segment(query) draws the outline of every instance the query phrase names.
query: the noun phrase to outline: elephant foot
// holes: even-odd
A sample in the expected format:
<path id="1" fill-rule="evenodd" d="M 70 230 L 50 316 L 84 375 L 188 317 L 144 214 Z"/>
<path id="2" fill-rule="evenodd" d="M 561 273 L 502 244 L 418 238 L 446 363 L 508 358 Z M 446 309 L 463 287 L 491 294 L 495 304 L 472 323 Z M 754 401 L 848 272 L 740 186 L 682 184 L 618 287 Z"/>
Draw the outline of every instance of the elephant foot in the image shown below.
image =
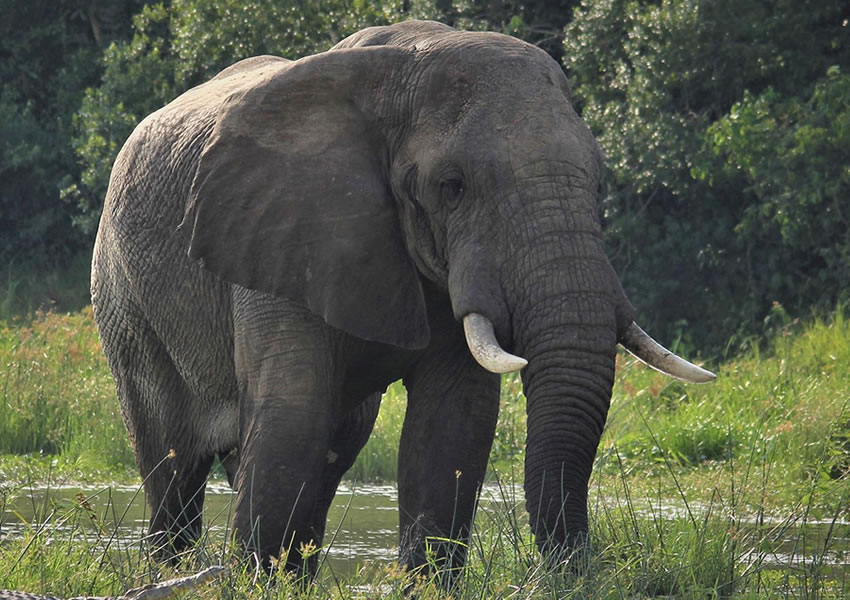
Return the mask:
<path id="1" fill-rule="evenodd" d="M 538 541 L 538 547 L 543 561 L 548 569 L 563 570 L 572 575 L 578 577 L 590 572 L 594 560 L 598 553 L 586 531 L 580 531 L 576 533 L 569 534 L 563 542 L 543 541 Z"/>
<path id="2" fill-rule="evenodd" d="M 420 515 L 408 528 L 402 536 L 400 548 L 400 563 L 406 566 L 408 572 L 428 577 L 449 594 L 461 580 L 467 554 L 467 536 L 462 540 L 438 533 L 436 528 L 429 524 L 427 517 Z"/>

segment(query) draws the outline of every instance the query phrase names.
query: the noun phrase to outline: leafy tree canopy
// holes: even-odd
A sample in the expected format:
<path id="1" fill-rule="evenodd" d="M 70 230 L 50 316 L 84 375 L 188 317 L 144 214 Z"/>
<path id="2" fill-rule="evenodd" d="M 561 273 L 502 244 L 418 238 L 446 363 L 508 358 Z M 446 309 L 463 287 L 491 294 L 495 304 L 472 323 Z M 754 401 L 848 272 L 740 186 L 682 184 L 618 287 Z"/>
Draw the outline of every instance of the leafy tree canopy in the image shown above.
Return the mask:
<path id="1" fill-rule="evenodd" d="M 67 184 L 76 169 L 74 154 L 69 143 L 73 118 L 86 87 L 97 83 L 100 67 L 100 51 L 103 45 L 129 34 L 129 14 L 141 8 L 141 2 L 84 0 L 1 0 L 0 5 L 0 112 L 0 260 L 3 264 L 36 258 L 47 260 L 80 247 L 87 240 L 68 227 L 73 207 L 58 201 L 60 188 Z"/>
<path id="2" fill-rule="evenodd" d="M 847 4 L 826 0 L 763 2 L 756 0 L 704 0 L 648 2 L 603 0 L 583 3 L 566 29 L 565 60 L 583 114 L 607 155 L 611 173 L 604 205 L 607 241 L 626 288 L 644 321 L 673 340 L 686 330 L 694 338 L 679 340 L 717 349 L 737 331 L 740 339 L 760 331 L 760 323 L 777 301 L 796 314 L 808 312 L 810 306 L 834 307 L 848 281 L 848 199 L 847 157 L 848 117 L 847 77 L 840 66 L 850 66 Z"/>

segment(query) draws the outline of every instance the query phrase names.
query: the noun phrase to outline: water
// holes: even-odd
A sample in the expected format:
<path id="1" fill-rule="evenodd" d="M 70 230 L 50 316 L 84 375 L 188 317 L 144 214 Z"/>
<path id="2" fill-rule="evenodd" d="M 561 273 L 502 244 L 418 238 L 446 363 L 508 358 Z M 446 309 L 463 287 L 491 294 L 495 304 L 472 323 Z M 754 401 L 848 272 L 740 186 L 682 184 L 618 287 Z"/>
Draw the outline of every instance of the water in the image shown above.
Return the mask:
<path id="1" fill-rule="evenodd" d="M 44 533 L 48 540 L 72 535 L 81 525 L 104 532 L 100 542 L 116 549 L 137 546 L 146 533 L 148 514 L 139 486 L 89 486 L 24 487 L 11 493 L 0 491 L 0 541 L 22 537 L 28 528 L 49 522 Z M 364 563 L 389 563 L 397 558 L 398 532 L 397 490 L 395 485 L 344 484 L 339 489 L 329 513 L 325 541 L 329 546 L 323 569 L 331 568 L 336 576 L 352 574 Z M 739 548 L 739 562 L 745 565 L 754 563 L 776 569 L 794 569 L 817 561 L 835 575 L 846 577 L 850 572 L 850 521 L 808 521 L 804 524 L 793 519 L 765 519 L 758 524 L 744 520 L 735 520 L 742 531 L 755 532 L 762 544 L 760 551 Z M 228 536 L 235 496 L 224 482 L 215 481 L 208 485 L 205 501 L 205 524 L 208 536 L 214 541 L 222 541 Z M 517 506 L 520 521 L 525 521 L 521 489 L 513 487 L 484 486 L 480 510 L 484 515 Z M 652 521 L 690 518 L 681 502 L 655 502 L 631 507 L 636 517 Z M 700 522 L 709 508 L 692 504 L 690 509 Z M 73 509 L 82 502 L 87 506 L 87 514 L 81 515 Z"/>
<path id="2" fill-rule="evenodd" d="M 843 580 L 850 576 L 850 521 L 843 519 L 819 519 L 805 518 L 800 512 L 782 518 L 766 515 L 757 519 L 747 516 L 724 514 L 730 528 L 736 529 L 738 533 L 736 537 L 741 540 L 737 560 L 740 565 L 756 565 L 775 570 L 797 570 L 815 564 L 822 566 L 825 573 Z M 654 500 L 635 507 L 633 511 L 636 518 L 650 521 L 695 520 L 701 525 L 707 513 L 717 516 L 718 507 L 692 501 L 688 507 L 681 501 Z"/>
<path id="3" fill-rule="evenodd" d="M 138 486 L 111 485 L 86 487 L 74 486 L 46 487 L 27 487 L 10 494 L 0 505 L 0 541 L 22 537 L 27 530 L 49 520 L 48 540 L 70 535 L 80 527 L 80 518 L 62 518 L 73 514 L 75 506 L 85 502 L 88 515 L 83 519 L 84 525 L 106 532 L 111 547 L 122 548 L 136 545 L 145 537 L 149 513 Z M 339 489 L 329 512 L 325 543 L 331 543 L 326 560 L 337 574 L 351 573 L 361 562 L 390 562 L 397 557 L 398 533 L 397 490 L 394 485 L 342 484 Z M 205 528 L 212 541 L 222 541 L 228 536 L 235 496 L 225 482 L 208 483 L 205 499 Z"/>

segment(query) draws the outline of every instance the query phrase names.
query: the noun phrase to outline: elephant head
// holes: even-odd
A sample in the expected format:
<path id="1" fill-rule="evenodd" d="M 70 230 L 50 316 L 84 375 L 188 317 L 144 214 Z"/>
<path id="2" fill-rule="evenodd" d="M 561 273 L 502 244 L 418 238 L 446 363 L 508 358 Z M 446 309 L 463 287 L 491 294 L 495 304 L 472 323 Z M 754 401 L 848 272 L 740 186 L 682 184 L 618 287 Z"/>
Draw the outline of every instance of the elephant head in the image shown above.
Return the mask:
<path id="1" fill-rule="evenodd" d="M 528 410 L 525 486 L 532 529 L 541 548 L 572 546 L 587 533 L 587 484 L 610 402 L 617 342 L 655 368 L 688 381 L 708 381 L 713 375 L 675 356 L 651 340 L 633 321 L 633 310 L 604 251 L 597 204 L 604 161 L 593 136 L 572 107 L 568 82 L 559 66 L 541 50 L 502 34 L 460 32 L 436 23 L 408 22 L 361 31 L 327 52 L 294 62 L 268 58 L 225 71 L 206 86 L 209 95 L 226 83 L 228 91 L 214 120 L 194 178 L 183 225 L 191 234 L 190 255 L 228 281 L 300 302 L 330 325 L 356 337 L 415 352 L 429 346 L 431 334 L 423 281 L 449 299 L 458 327 L 463 323 L 470 351 L 483 368 L 497 373 L 521 369 Z"/>

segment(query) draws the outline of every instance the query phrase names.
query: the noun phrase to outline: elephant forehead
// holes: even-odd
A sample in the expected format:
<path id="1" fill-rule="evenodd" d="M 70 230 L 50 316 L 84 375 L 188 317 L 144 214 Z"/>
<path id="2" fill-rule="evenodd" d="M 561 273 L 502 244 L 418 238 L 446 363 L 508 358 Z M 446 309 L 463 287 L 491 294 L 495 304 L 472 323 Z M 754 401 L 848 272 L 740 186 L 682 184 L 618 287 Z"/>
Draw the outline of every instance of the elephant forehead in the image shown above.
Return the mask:
<path id="1" fill-rule="evenodd" d="M 569 105 L 567 82 L 558 68 L 552 69 L 548 64 L 522 56 L 514 56 L 496 61 L 492 55 L 472 58 L 446 55 L 444 61 L 432 56 L 422 71 L 412 95 L 415 105 L 415 113 L 421 118 L 436 117 L 447 132 L 456 129 L 457 124 L 465 121 L 486 123 L 488 128 L 510 127 L 525 119 L 533 120 L 547 119 L 547 114 L 573 110 Z"/>
<path id="2" fill-rule="evenodd" d="M 553 59 L 538 49 L 518 40 L 497 34 L 481 34 L 469 37 L 459 34 L 423 50 L 424 57 L 420 59 L 425 65 L 426 73 L 433 77 L 441 74 L 447 83 L 457 80 L 488 88 L 495 86 L 505 90 L 505 83 L 515 83 L 510 87 L 532 90 L 541 87 L 558 87 L 563 73 Z"/>

